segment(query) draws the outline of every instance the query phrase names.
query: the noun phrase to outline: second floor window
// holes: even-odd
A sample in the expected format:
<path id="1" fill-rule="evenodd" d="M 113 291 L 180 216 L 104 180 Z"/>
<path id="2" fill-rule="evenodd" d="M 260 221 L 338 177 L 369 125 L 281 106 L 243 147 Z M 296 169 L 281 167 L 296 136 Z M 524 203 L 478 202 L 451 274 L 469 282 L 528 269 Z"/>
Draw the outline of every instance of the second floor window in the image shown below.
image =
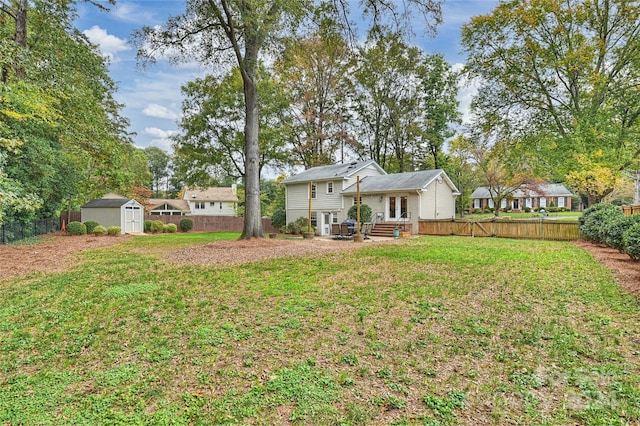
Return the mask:
<path id="1" fill-rule="evenodd" d="M 316 184 L 312 184 L 311 187 L 311 197 L 312 199 L 316 199 L 317 197 L 317 188 Z"/>
<path id="2" fill-rule="evenodd" d="M 332 194 L 333 192 L 333 182 L 328 182 L 327 185 L 327 194 Z"/>

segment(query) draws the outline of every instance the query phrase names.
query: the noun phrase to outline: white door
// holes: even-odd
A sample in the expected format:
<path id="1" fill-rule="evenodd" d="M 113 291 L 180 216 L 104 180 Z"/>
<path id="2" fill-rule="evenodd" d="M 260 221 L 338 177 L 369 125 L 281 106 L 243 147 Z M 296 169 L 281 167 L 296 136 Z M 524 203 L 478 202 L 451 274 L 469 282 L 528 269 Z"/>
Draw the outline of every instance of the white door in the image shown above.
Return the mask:
<path id="1" fill-rule="evenodd" d="M 124 233 L 130 233 L 143 232 L 141 227 L 142 223 L 142 209 L 137 206 L 125 206 L 125 220 Z"/>
<path id="2" fill-rule="evenodd" d="M 387 200 L 387 221 L 398 221 L 407 219 L 407 196 L 389 196 Z"/>

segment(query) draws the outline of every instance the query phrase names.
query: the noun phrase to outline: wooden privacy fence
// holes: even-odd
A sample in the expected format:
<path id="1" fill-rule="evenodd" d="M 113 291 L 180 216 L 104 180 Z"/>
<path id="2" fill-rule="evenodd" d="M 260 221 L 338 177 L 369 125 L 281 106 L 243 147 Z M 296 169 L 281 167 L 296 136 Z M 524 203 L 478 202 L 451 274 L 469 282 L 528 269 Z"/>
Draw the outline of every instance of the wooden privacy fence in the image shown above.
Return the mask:
<path id="1" fill-rule="evenodd" d="M 640 205 L 629 205 L 627 206 L 622 206 L 622 209 L 625 215 L 627 215 L 640 214 Z"/>
<path id="2" fill-rule="evenodd" d="M 192 216 L 145 215 L 145 220 L 159 220 L 166 224 L 173 223 L 179 226 L 180 220 L 186 218 L 191 219 L 193 223 L 193 231 L 198 232 L 242 232 L 243 228 L 243 217 L 216 216 L 200 216 L 196 215 Z M 81 221 L 81 217 L 80 212 L 74 211 L 70 212 L 65 211 L 61 212 L 60 221 L 64 220 L 66 224 L 70 221 Z M 273 226 L 270 218 L 262 218 L 263 229 L 265 233 L 275 233 L 280 232 Z"/>
<path id="3" fill-rule="evenodd" d="M 515 220 L 497 219 L 474 221 L 460 219 L 448 220 L 419 220 L 419 235 L 450 235 L 480 237 L 495 237 L 521 239 L 536 239 L 570 241 L 584 238 L 579 231 L 577 222 L 567 222 L 548 219 Z"/>

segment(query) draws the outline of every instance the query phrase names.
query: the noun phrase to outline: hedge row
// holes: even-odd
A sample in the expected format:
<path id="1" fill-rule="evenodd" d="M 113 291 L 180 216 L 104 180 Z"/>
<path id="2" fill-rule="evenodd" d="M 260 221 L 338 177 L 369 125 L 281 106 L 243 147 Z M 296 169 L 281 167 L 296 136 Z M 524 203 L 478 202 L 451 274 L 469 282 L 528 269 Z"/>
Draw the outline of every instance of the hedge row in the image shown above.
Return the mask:
<path id="1" fill-rule="evenodd" d="M 640 261 L 640 214 L 626 216 L 619 207 L 606 203 L 600 203 L 590 207 L 584 211 L 579 220 L 579 228 L 581 233 L 592 241 L 605 244 L 622 252 L 627 253 L 633 260 Z"/>
<path id="2" fill-rule="evenodd" d="M 83 223 L 77 221 L 73 221 L 68 224 L 66 228 L 67 232 L 71 235 L 78 235 L 93 234 L 98 236 L 101 235 L 107 235 L 118 236 L 121 232 L 121 228 L 117 226 L 111 226 L 107 228 L 100 225 L 94 221 L 87 221 Z"/>

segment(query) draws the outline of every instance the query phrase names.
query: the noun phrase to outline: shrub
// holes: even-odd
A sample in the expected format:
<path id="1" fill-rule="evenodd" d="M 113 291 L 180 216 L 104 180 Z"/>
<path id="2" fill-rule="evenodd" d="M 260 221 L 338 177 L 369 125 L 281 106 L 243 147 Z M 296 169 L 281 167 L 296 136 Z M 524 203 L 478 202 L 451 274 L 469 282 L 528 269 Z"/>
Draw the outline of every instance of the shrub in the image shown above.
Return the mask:
<path id="1" fill-rule="evenodd" d="M 187 232 L 193 229 L 193 222 L 191 219 L 187 218 L 182 218 L 179 223 L 179 227 L 182 232 Z"/>
<path id="2" fill-rule="evenodd" d="M 94 233 L 94 228 L 100 225 L 99 224 L 97 221 L 88 220 L 90 221 L 85 221 L 84 224 L 86 228 L 86 232 L 87 234 L 91 234 Z"/>
<path id="3" fill-rule="evenodd" d="M 288 223 L 286 227 L 286 232 L 290 234 L 299 234 L 301 233 L 303 228 L 305 228 L 306 229 L 308 222 L 307 218 L 303 217 L 299 217 L 296 221 Z"/>
<path id="4" fill-rule="evenodd" d="M 94 227 L 92 233 L 96 235 L 96 236 L 105 235 L 107 234 L 107 228 L 103 227 L 105 226 L 98 225 Z"/>
<path id="5" fill-rule="evenodd" d="M 160 233 L 164 232 L 164 224 L 162 221 L 158 220 L 153 220 L 150 227 L 150 232 L 155 233 Z"/>
<path id="6" fill-rule="evenodd" d="M 529 213 L 531 212 L 531 208 L 529 207 L 524 207 L 524 211 L 525 213 Z"/>
<path id="7" fill-rule="evenodd" d="M 280 208 L 279 208 L 272 214 L 271 218 L 272 222 L 272 225 L 277 228 L 280 228 L 286 225 L 286 214 L 284 209 Z"/>
<path id="8" fill-rule="evenodd" d="M 66 228 L 68 233 L 72 235 L 85 235 L 87 231 L 86 225 L 80 222 L 76 221 L 71 221 L 73 222 L 69 222 Z"/>
<path id="9" fill-rule="evenodd" d="M 613 217 L 610 221 L 603 224 L 601 233 L 603 237 L 603 242 L 609 246 L 618 250 L 624 253 L 624 243 L 623 236 L 631 227 L 637 223 L 640 223 L 640 215 L 631 215 L 629 216 L 623 215 Z"/>
<path id="10" fill-rule="evenodd" d="M 640 223 L 636 223 L 623 234 L 623 239 L 625 251 L 632 259 L 636 261 L 640 260 Z"/>
<path id="11" fill-rule="evenodd" d="M 151 220 L 144 220 L 144 232 L 146 233 L 151 232 L 151 228 L 152 222 Z"/>
<path id="12" fill-rule="evenodd" d="M 623 212 L 617 207 L 608 203 L 598 203 L 586 209 L 583 214 L 579 219 L 578 224 L 580 232 L 587 238 L 597 242 L 603 242 L 604 237 L 603 232 L 604 224 L 612 220 L 617 216 L 622 216 Z"/>
<path id="13" fill-rule="evenodd" d="M 108 235 L 115 236 L 120 235 L 121 233 L 121 227 L 117 226 L 111 226 L 107 228 L 107 231 Z"/>
<path id="14" fill-rule="evenodd" d="M 165 228 L 167 233 L 176 233 L 178 228 L 176 224 L 172 223 L 168 223 Z"/>
<path id="15" fill-rule="evenodd" d="M 372 217 L 372 211 L 371 207 L 366 204 L 360 204 L 360 222 L 370 222 Z M 348 211 L 347 216 L 352 219 L 357 220 L 357 205 L 353 205 Z"/>

